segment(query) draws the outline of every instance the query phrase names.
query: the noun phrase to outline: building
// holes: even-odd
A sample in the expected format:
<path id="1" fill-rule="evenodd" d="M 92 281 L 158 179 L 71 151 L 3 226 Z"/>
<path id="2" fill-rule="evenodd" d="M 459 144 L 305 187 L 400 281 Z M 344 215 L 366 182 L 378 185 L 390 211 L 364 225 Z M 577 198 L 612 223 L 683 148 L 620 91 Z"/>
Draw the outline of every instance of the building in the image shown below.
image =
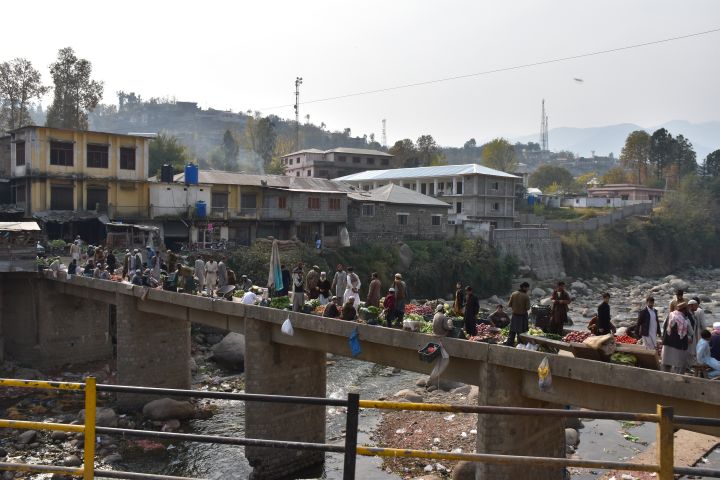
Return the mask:
<path id="1" fill-rule="evenodd" d="M 53 238 L 72 239 L 76 233 L 91 242 L 99 241 L 105 236 L 97 223 L 97 219 L 134 219 L 147 218 L 148 194 L 147 186 L 150 139 L 144 136 L 59 129 L 29 125 L 9 132 L 10 151 L 9 162 L 10 204 L 23 210 L 25 218 L 35 218 L 41 221 L 46 234 Z"/>
<path id="2" fill-rule="evenodd" d="M 280 157 L 286 169 L 286 175 L 298 177 L 313 177 L 329 179 L 348 175 L 369 170 L 394 168 L 393 156 L 386 152 L 368 149 L 348 148 L 336 148 L 331 150 L 305 149 Z"/>
<path id="3" fill-rule="evenodd" d="M 418 239 L 444 239 L 447 235 L 447 217 L 450 205 L 440 200 L 394 184 L 388 184 L 369 191 L 359 191 L 347 194 L 350 201 L 348 209 L 348 228 L 351 244 L 360 243 L 364 241 L 388 241 Z"/>
<path id="4" fill-rule="evenodd" d="M 317 237 L 327 246 L 339 244 L 342 230 L 347 228 L 347 186 L 329 180 L 316 178 L 302 178 L 273 175 L 259 175 L 211 170 L 200 170 L 198 185 L 185 185 L 185 174 L 174 175 L 174 183 L 162 183 L 156 178 L 151 179 L 150 191 L 152 219 L 162 223 L 164 240 L 168 246 L 189 241 L 200 244 L 206 244 L 223 240 L 239 245 L 250 245 L 255 239 L 271 236 L 282 240 L 295 238 L 313 245 Z M 197 201 L 202 201 L 203 205 L 199 209 Z M 205 215 L 200 211 L 202 207 L 206 210 Z"/>
<path id="5" fill-rule="evenodd" d="M 515 220 L 515 199 L 516 185 L 521 182 L 521 177 L 475 164 L 428 167 L 404 168 L 389 170 L 371 170 L 334 179 L 350 184 L 367 191 L 392 183 L 425 195 L 436 197 L 449 204 L 448 223 L 458 226 L 455 230 L 462 230 L 471 235 L 476 235 L 479 230 L 487 230 L 492 227 L 497 228 L 512 228 Z"/>
<path id="6" fill-rule="evenodd" d="M 588 197 L 595 198 L 618 198 L 626 202 L 650 202 L 655 205 L 661 200 L 665 193 L 664 189 L 652 188 L 634 184 L 608 184 L 606 185 L 587 189 Z"/>

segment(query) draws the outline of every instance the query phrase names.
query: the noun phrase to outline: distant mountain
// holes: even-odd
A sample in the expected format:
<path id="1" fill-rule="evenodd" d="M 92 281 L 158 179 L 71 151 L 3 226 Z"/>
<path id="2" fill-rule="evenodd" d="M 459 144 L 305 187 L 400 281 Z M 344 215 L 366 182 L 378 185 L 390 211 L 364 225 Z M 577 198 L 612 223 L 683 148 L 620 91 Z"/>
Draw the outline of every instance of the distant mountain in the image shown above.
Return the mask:
<path id="1" fill-rule="evenodd" d="M 637 130 L 644 130 L 651 133 L 660 128 L 665 128 L 674 136 L 681 134 L 690 140 L 697 154 L 698 161 L 702 161 L 708 153 L 720 148 L 720 121 L 707 122 L 696 124 L 681 120 L 673 120 L 660 125 L 647 128 L 632 124 L 620 124 L 601 127 L 578 128 L 568 127 L 560 127 L 549 130 L 549 145 L 552 151 L 568 150 L 583 156 L 589 156 L 593 150 L 597 156 L 603 156 L 612 152 L 618 158 L 627 136 L 630 132 Z M 513 140 L 525 143 L 529 141 L 538 142 L 539 134 L 517 137 Z"/>

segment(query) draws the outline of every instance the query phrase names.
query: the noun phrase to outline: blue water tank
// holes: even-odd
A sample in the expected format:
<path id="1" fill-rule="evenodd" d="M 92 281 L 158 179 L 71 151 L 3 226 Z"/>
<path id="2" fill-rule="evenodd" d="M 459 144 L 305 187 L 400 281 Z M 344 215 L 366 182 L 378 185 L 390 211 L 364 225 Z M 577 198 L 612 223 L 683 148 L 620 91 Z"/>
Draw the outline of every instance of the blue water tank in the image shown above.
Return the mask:
<path id="1" fill-rule="evenodd" d="M 205 218 L 207 215 L 207 206 L 205 202 L 203 201 L 197 201 L 195 206 L 196 210 L 196 216 L 199 218 Z"/>
<path id="2" fill-rule="evenodd" d="M 185 166 L 184 175 L 185 173 L 185 183 L 188 185 L 197 185 L 199 182 L 199 170 L 197 165 L 190 163 Z"/>

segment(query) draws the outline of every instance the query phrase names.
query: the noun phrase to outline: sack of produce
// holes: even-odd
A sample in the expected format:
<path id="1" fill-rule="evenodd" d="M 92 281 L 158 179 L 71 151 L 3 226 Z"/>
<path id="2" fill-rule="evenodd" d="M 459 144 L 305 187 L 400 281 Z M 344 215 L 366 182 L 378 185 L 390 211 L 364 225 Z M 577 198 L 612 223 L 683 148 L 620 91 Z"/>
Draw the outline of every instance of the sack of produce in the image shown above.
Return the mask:
<path id="1" fill-rule="evenodd" d="M 594 349 L 599 351 L 603 354 L 607 356 L 611 355 L 615 352 L 616 344 L 614 335 L 611 333 L 605 335 L 599 336 L 593 336 L 589 337 L 583 341 L 583 345 L 584 344 Z"/>

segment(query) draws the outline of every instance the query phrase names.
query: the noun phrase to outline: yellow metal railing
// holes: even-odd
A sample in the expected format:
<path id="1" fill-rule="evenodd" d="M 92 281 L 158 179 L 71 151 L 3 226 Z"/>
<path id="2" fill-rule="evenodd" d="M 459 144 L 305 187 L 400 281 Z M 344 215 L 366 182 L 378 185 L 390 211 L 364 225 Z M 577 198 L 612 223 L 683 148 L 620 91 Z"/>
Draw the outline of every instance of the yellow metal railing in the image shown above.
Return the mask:
<path id="1" fill-rule="evenodd" d="M 95 471 L 94 463 L 95 451 L 95 420 L 97 396 L 96 387 L 96 381 L 94 377 L 87 377 L 84 383 L 37 381 L 28 380 L 0 379 L 0 387 L 33 388 L 74 391 L 85 391 L 85 421 L 83 425 L 75 425 L 58 423 L 23 421 L 0 419 L 0 428 L 27 429 L 73 432 L 82 432 L 84 436 L 84 460 L 81 468 L 74 468 L 51 465 L 36 465 L 13 463 L 0 463 L 0 469 L 7 470 L 40 473 L 53 473 L 77 476 L 81 476 L 85 480 L 93 480 Z"/>

